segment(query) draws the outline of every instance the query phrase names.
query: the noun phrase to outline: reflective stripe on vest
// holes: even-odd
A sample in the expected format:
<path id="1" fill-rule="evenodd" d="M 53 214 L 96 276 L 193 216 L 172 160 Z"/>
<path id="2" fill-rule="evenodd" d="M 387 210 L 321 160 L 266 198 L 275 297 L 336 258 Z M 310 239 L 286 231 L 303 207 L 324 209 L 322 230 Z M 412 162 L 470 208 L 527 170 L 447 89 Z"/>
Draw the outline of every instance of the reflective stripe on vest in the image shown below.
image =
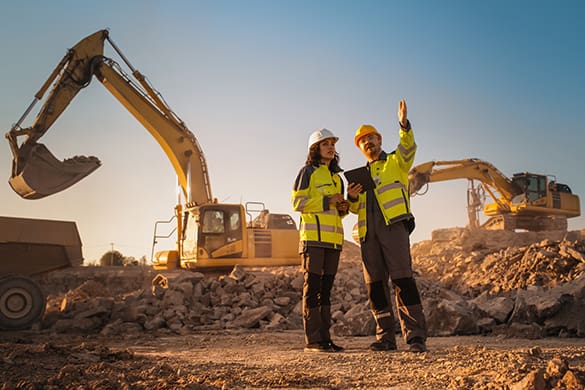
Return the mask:
<path id="1" fill-rule="evenodd" d="M 343 243 L 343 228 L 337 210 L 329 210 L 318 213 L 306 214 L 302 214 L 301 218 L 300 235 L 301 241 L 317 241 L 340 245 Z"/>
<path id="2" fill-rule="evenodd" d="M 410 163 L 414 158 L 417 147 L 416 143 L 414 143 L 410 148 L 406 148 L 401 144 L 398 145 L 397 149 L 399 153 L 401 153 L 405 162 Z"/>
<path id="3" fill-rule="evenodd" d="M 385 216 L 387 216 L 387 220 L 391 219 L 391 215 L 396 214 L 392 212 L 389 210 L 397 206 L 402 206 L 399 211 L 401 213 L 409 213 L 409 208 L 406 199 L 404 195 L 406 190 L 405 186 L 401 183 L 397 182 L 387 185 L 381 186 L 376 189 L 376 196 Z M 386 214 L 390 213 L 390 215 Z"/>

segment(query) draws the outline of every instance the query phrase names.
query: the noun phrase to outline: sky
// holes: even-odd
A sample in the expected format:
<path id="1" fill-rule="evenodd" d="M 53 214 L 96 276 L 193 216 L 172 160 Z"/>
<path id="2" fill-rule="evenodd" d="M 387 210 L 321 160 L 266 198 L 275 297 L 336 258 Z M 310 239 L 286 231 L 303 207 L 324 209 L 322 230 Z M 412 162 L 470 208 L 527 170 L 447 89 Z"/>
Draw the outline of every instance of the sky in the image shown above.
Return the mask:
<path id="1" fill-rule="evenodd" d="M 585 1 L 477 1 L 451 0 L 375 1 L 261 0 L 240 1 L 58 0 L 49 2 L 24 0 L 3 3 L 0 19 L 0 124 L 6 133 L 25 111 L 36 93 L 69 48 L 88 35 L 105 28 L 132 65 L 145 75 L 199 140 L 208 165 L 213 196 L 223 203 L 263 202 L 271 212 L 290 214 L 298 221 L 290 201 L 293 182 L 306 157 L 309 134 L 325 126 L 340 138 L 337 147 L 344 170 L 365 164 L 365 159 L 353 143 L 353 133 L 363 123 L 373 124 L 383 135 L 383 149 L 393 151 L 398 141 L 397 109 L 399 100 L 405 98 L 418 147 L 415 164 L 436 160 L 479 158 L 491 163 L 508 176 L 524 171 L 553 175 L 583 198 L 585 191 L 585 49 Z M 12 157 L 7 141 L 0 149 L 0 167 L 4 167 L 5 184 L 0 186 L 0 215 L 76 221 L 81 236 L 85 260 L 91 263 L 113 248 L 126 256 L 151 258 L 154 222 L 171 218 L 177 197 L 175 171 L 154 139 L 95 78 L 76 98 L 41 140 L 60 160 L 77 155 L 99 156 L 102 167 L 66 191 L 40 200 L 23 200 L 8 186 Z M 433 229 L 466 226 L 466 179 L 431 184 L 427 193 L 411 200 L 418 225 L 410 241 L 430 240 Z M 569 219 L 569 230 L 585 229 L 585 217 Z M 343 220 L 348 240 L 357 217 L 350 215 Z M 161 240 L 155 250 L 173 249 L 173 240 Z M 33 110 L 22 126 L 31 125 L 37 112 Z M 104 54 L 120 61 L 108 45 Z"/>

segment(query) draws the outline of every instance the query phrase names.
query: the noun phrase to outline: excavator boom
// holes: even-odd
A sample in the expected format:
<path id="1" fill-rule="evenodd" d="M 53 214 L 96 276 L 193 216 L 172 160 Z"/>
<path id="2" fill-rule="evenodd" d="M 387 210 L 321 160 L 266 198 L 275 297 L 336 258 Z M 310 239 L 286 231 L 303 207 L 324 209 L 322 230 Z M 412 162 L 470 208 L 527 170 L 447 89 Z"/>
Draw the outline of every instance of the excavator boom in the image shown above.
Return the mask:
<path id="1" fill-rule="evenodd" d="M 436 182 L 455 179 L 476 179 L 494 188 L 506 198 L 510 199 L 514 196 L 522 193 L 522 189 L 517 186 L 494 166 L 491 163 L 474 158 L 469 159 L 445 161 L 431 161 L 413 167 L 409 173 L 409 178 L 410 186 L 409 191 L 411 195 L 415 194 L 426 184 L 430 182 Z"/>

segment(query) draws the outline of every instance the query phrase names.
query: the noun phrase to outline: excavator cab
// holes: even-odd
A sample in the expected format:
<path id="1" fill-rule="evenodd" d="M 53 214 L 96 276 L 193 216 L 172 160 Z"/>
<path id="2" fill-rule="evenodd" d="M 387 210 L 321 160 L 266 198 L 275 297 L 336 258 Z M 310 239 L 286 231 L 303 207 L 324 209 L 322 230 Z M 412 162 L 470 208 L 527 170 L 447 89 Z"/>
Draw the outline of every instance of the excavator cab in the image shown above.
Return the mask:
<path id="1" fill-rule="evenodd" d="M 39 199 L 59 192 L 73 185 L 97 169 L 101 164 L 100 160 L 96 157 L 77 156 L 61 161 L 52 154 L 44 144 L 34 143 L 32 147 L 28 146 L 20 148 L 14 157 L 12 174 L 9 180 L 9 184 L 15 192 L 25 199 Z"/>

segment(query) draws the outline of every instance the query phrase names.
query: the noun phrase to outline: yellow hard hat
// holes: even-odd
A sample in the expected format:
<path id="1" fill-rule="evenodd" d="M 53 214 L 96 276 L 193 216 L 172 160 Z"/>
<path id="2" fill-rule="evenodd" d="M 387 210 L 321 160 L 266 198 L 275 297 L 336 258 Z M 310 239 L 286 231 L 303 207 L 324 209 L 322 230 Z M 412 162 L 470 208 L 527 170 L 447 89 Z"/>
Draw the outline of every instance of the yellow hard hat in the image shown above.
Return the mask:
<path id="1" fill-rule="evenodd" d="M 357 129 L 355 133 L 354 140 L 355 145 L 359 148 L 359 140 L 363 137 L 370 134 L 377 134 L 381 137 L 380 133 L 377 131 L 375 127 L 370 125 L 366 124 L 362 125 Z"/>

